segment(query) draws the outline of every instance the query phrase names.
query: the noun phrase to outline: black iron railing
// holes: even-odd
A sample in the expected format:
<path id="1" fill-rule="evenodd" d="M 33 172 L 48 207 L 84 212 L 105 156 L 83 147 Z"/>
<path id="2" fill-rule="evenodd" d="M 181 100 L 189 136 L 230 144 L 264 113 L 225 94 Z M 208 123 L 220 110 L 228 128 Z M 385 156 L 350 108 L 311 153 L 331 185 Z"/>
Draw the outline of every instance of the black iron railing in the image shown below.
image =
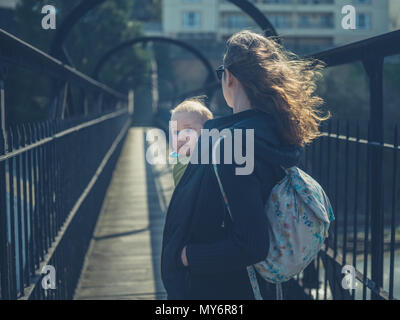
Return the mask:
<path id="1" fill-rule="evenodd" d="M 360 124 L 347 121 L 331 120 L 324 127 L 324 134 L 308 148 L 305 157 L 305 170 L 318 180 L 329 195 L 337 219 L 331 226 L 330 233 L 323 250 L 311 268 L 305 271 L 303 278 L 314 278 L 314 285 L 309 285 L 299 276 L 300 284 L 316 299 L 390 299 L 399 298 L 400 286 L 395 284 L 400 276 L 400 253 L 399 204 L 400 189 L 398 186 L 400 179 L 398 170 L 400 150 L 398 143 L 398 127 L 393 128 L 392 143 L 379 143 L 370 139 L 370 129 L 366 139 L 360 137 Z M 346 290 L 343 281 L 345 274 L 341 272 L 346 264 L 354 270 L 355 290 Z M 372 169 L 374 153 L 381 153 L 382 161 L 377 172 Z M 380 251 L 375 249 L 373 241 L 378 241 L 373 235 L 382 234 Z M 382 182 L 378 191 L 373 185 L 378 177 Z M 379 268 L 381 262 L 383 266 L 381 274 L 373 273 L 373 268 Z M 377 210 L 373 211 L 373 204 L 378 198 L 381 202 Z M 376 216 L 383 220 L 381 224 L 375 224 Z"/>
<path id="2" fill-rule="evenodd" d="M 127 97 L 82 74 L 1 30 L 0 31 L 0 63 L 3 71 L 0 75 L 1 128 L 0 138 L 0 299 L 72 299 L 96 220 L 115 164 L 131 121 L 127 107 Z M 44 73 L 56 81 L 50 119 L 42 122 L 13 125 L 7 125 L 5 111 L 5 95 L 4 84 L 7 80 L 5 71 L 10 65 L 17 66 Z M 81 93 L 82 113 L 67 118 L 69 105 L 68 94 L 71 86 L 77 86 Z M 48 266 L 54 267 L 55 279 Z M 85 99 L 90 95 L 96 99 Z M 54 283 L 56 290 L 50 289 Z"/>
<path id="3" fill-rule="evenodd" d="M 384 57 L 400 54 L 400 30 L 312 55 L 312 57 L 325 61 L 330 67 L 361 61 L 369 78 L 370 110 L 366 137 L 362 139 L 360 135 L 360 124 L 331 122 L 323 129 L 324 135 L 307 149 L 305 162 L 307 170 L 320 181 L 332 199 L 337 221 L 333 223 L 329 239 L 314 266 L 305 271 L 306 278 L 313 277 L 318 285 L 310 286 L 300 282 L 310 294 L 313 287 L 313 298 L 354 299 L 389 299 L 400 298 L 400 287 L 396 285 L 395 277 L 400 277 L 399 271 L 400 265 L 399 258 L 399 235 L 396 236 L 396 227 L 399 222 L 398 191 L 398 156 L 399 152 L 397 127 L 393 132 L 393 136 L 384 140 L 383 71 Z M 348 290 L 342 285 L 345 274 L 343 268 L 347 265 L 354 269 L 359 289 Z"/>

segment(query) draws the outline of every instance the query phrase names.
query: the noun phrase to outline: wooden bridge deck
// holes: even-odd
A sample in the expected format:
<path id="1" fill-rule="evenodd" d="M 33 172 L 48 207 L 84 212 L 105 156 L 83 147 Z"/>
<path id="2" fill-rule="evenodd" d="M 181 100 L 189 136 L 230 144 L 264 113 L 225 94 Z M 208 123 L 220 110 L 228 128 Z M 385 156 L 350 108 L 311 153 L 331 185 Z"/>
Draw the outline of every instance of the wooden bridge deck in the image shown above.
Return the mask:
<path id="1" fill-rule="evenodd" d="M 151 128 L 139 127 L 132 127 L 128 134 L 122 152 L 115 169 L 95 230 L 75 295 L 75 299 L 165 299 L 166 295 L 160 278 L 160 263 L 161 243 L 164 220 L 168 203 L 173 190 L 173 181 L 171 173 L 171 168 L 167 165 L 151 166 L 145 160 L 145 150 L 146 146 L 145 133 Z"/>

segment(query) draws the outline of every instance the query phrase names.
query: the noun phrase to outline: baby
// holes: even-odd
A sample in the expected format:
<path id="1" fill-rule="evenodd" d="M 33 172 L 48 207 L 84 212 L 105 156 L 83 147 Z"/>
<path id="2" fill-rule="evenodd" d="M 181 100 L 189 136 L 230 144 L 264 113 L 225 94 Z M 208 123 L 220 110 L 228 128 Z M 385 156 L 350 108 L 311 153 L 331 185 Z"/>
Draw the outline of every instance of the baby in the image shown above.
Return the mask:
<path id="1" fill-rule="evenodd" d="M 171 111 L 171 121 L 172 145 L 174 152 L 170 155 L 179 158 L 173 169 L 173 176 L 175 185 L 176 187 L 183 174 L 187 166 L 191 151 L 195 147 L 197 140 L 201 133 L 201 130 L 205 122 L 213 118 L 211 111 L 205 106 L 203 101 L 199 98 L 194 97 L 185 100 L 177 106 Z"/>

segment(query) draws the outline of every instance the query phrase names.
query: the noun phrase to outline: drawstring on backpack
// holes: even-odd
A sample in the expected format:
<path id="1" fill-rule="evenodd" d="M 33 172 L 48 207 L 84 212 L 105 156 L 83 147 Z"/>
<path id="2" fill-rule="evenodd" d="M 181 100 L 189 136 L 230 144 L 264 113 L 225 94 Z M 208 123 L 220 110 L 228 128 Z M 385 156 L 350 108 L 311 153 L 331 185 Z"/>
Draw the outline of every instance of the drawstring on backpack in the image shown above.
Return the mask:
<path id="1" fill-rule="evenodd" d="M 276 283 L 276 300 L 283 300 L 282 285 L 281 283 Z"/>

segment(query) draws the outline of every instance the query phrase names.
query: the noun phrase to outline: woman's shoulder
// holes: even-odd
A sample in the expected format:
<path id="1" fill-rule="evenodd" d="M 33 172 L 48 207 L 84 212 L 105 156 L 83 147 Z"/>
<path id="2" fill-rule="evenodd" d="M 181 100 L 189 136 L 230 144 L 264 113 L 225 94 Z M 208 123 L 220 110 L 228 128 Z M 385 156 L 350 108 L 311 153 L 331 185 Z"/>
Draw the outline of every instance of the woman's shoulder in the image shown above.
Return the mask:
<path id="1" fill-rule="evenodd" d="M 251 128 L 255 126 L 261 126 L 266 123 L 275 122 L 276 118 L 273 113 L 266 112 L 256 109 L 247 109 L 247 110 L 229 115 L 212 119 L 206 121 L 203 129 L 219 129 L 219 130 L 227 128 Z"/>
<path id="2" fill-rule="evenodd" d="M 281 137 L 281 126 L 278 117 L 272 113 L 269 113 L 258 110 L 255 111 L 250 117 L 240 120 L 229 128 L 233 131 L 236 129 L 245 130 L 249 133 L 253 132 L 255 140 L 259 140 L 264 142 L 273 146 L 282 144 Z"/>
<path id="3" fill-rule="evenodd" d="M 273 124 L 277 121 L 277 117 L 272 113 L 270 112 L 266 112 L 256 109 L 252 109 L 252 113 L 248 113 L 248 116 L 244 117 L 231 126 L 233 127 L 231 128 L 266 128 L 267 126 L 271 126 L 271 124 Z"/>

